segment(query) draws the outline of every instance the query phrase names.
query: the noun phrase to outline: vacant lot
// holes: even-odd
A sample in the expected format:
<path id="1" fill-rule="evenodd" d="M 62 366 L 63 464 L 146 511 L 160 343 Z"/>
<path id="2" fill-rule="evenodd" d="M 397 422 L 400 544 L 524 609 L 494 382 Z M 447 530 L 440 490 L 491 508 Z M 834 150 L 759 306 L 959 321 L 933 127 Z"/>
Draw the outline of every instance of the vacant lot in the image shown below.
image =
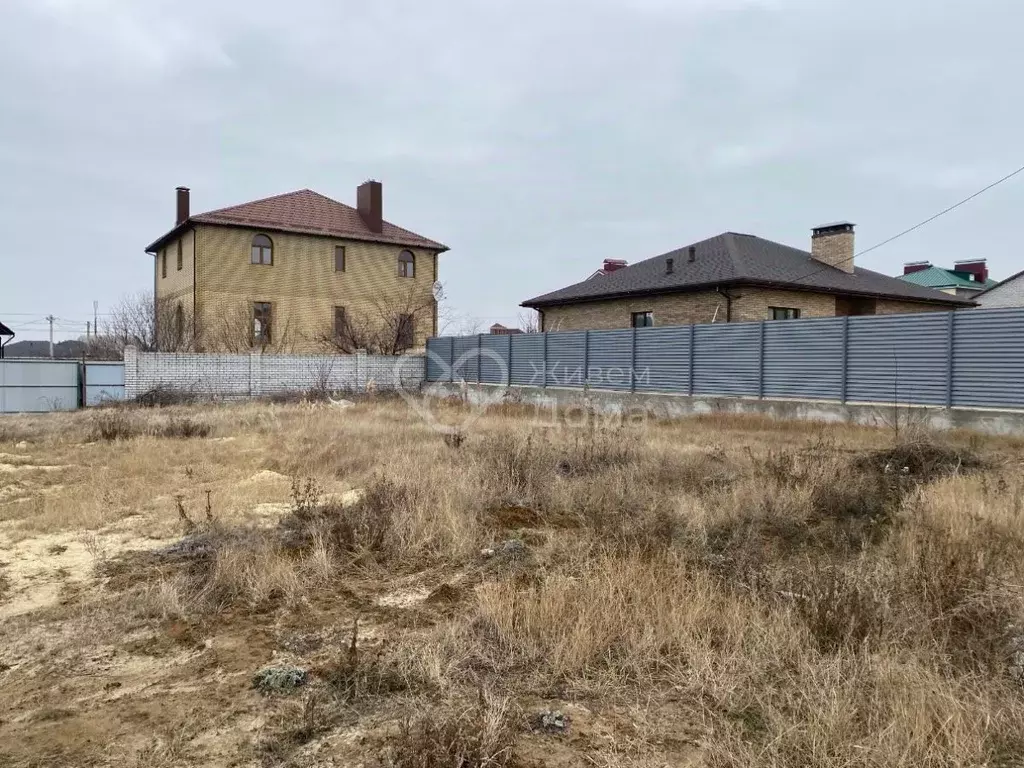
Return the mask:
<path id="1" fill-rule="evenodd" d="M 0 764 L 6 766 L 376 765 L 415 768 L 543 766 L 991 766 L 1020 764 L 1024 748 L 1024 485 L 1020 442 L 1004 439 L 774 422 L 721 416 L 668 423 L 609 424 L 578 411 L 566 425 L 507 405 L 448 435 L 435 431 L 400 400 L 368 399 L 348 408 L 309 403 L 127 409 L 0 419 Z M 457 403 L 439 406 L 438 421 L 455 425 L 467 414 Z"/>

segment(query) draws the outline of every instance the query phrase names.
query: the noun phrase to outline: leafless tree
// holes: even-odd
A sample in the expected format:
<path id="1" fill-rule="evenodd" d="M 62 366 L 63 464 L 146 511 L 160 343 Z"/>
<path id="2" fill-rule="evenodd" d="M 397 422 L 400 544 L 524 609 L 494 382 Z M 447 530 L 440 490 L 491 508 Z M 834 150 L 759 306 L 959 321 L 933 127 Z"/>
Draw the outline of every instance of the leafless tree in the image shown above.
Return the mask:
<path id="1" fill-rule="evenodd" d="M 241 354 L 255 351 L 285 353 L 293 351 L 295 344 L 295 336 L 289 315 L 282 316 L 276 307 L 272 307 L 268 331 L 262 335 L 257 335 L 257 330 L 253 304 L 242 301 L 220 308 L 208 318 L 200 334 L 201 350 Z"/>
<path id="2" fill-rule="evenodd" d="M 432 296 L 414 288 L 402 293 L 375 297 L 361 310 L 347 309 L 344 316 L 317 334 L 314 341 L 329 351 L 351 353 L 361 350 L 374 355 L 401 355 L 416 345 L 416 328 L 432 327 L 436 302 Z"/>
<path id="3" fill-rule="evenodd" d="M 531 309 L 518 314 L 518 328 L 525 333 L 538 333 L 541 331 L 540 324 L 540 314 L 535 310 Z"/>
<path id="4" fill-rule="evenodd" d="M 154 300 L 151 292 L 141 292 L 123 297 L 113 309 L 104 325 L 90 342 L 89 355 L 96 358 L 118 359 L 122 356 L 124 348 L 130 345 L 144 351 L 193 351 L 196 346 L 195 321 L 192 313 L 181 300 L 169 299 Z"/>

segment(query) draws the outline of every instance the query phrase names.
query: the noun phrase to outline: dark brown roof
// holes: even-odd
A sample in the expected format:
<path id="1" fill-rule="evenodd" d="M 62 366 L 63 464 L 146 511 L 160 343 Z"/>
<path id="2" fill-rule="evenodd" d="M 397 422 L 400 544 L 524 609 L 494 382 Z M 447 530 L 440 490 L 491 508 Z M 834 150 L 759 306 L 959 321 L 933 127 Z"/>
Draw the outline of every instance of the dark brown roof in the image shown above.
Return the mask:
<path id="1" fill-rule="evenodd" d="M 192 225 L 199 223 L 328 236 L 346 239 L 395 244 L 441 251 L 448 250 L 447 246 L 385 221 L 380 233 L 371 232 L 356 209 L 308 189 L 296 191 L 192 216 L 146 248 L 146 252 L 155 252 Z"/>
<path id="2" fill-rule="evenodd" d="M 973 306 L 974 302 L 858 267 L 851 274 L 813 259 L 809 252 L 754 236 L 729 232 L 628 266 L 525 301 L 521 306 L 538 307 L 628 296 L 678 292 L 741 284 L 868 297 L 875 297 L 946 304 L 953 306 Z M 667 274 L 665 261 L 673 258 L 673 271 Z M 695 249 L 695 261 L 688 261 L 690 247 Z"/>
<path id="3" fill-rule="evenodd" d="M 0 323 L 0 336 L 9 336 L 13 337 L 15 334 L 11 329 L 1 322 Z"/>

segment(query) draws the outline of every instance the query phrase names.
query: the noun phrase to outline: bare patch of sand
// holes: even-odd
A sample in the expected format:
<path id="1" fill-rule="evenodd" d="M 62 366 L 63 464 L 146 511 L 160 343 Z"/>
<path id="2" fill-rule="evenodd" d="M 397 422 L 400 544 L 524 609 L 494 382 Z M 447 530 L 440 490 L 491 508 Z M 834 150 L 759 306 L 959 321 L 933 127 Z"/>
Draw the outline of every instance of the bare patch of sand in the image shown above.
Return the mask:
<path id="1" fill-rule="evenodd" d="M 56 604 L 62 591 L 67 585 L 86 582 L 91 578 L 95 565 L 103 559 L 129 551 L 153 548 L 171 543 L 177 539 L 158 540 L 143 538 L 129 532 L 108 530 L 94 533 L 66 532 L 42 534 L 13 542 L 8 538 L 0 538 L 0 559 L 4 564 L 4 573 L 10 582 L 7 598 L 0 606 L 0 620 L 20 615 Z"/>
<path id="2" fill-rule="evenodd" d="M 277 472 L 270 470 L 262 470 L 252 475 L 246 482 L 252 483 L 269 482 L 280 482 L 291 483 L 290 479 L 286 476 Z"/>
<path id="3" fill-rule="evenodd" d="M 423 602 L 432 591 L 424 586 L 417 586 L 411 588 L 401 589 L 390 592 L 380 596 L 375 599 L 375 603 L 379 606 L 384 607 L 406 608 Z"/>
<path id="4" fill-rule="evenodd" d="M 70 469 L 68 465 L 38 465 L 23 463 L 25 464 L 14 464 L 0 463 L 0 472 L 14 473 L 18 472 L 34 470 L 47 471 L 56 471 Z"/>

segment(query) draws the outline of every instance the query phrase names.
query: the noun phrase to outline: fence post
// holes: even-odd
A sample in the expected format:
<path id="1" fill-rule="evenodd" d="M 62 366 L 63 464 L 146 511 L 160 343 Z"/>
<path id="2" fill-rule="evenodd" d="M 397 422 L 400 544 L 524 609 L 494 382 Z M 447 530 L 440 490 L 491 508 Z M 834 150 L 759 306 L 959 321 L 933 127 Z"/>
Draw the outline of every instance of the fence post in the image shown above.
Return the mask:
<path id="1" fill-rule="evenodd" d="M 544 331 L 543 336 L 542 370 L 543 370 L 542 388 L 547 388 L 547 367 L 548 345 L 548 333 Z"/>
<path id="2" fill-rule="evenodd" d="M 637 328 L 635 326 L 632 328 L 631 343 L 631 353 L 630 376 L 630 391 L 635 392 L 636 349 Z"/>
<path id="3" fill-rule="evenodd" d="M 506 386 L 511 386 L 512 366 L 512 336 L 510 333 L 507 337 L 506 377 Z"/>
<path id="4" fill-rule="evenodd" d="M 841 370 L 840 395 L 840 400 L 843 405 L 847 402 L 848 358 L 848 350 L 849 346 L 848 342 L 849 334 L 849 316 L 844 316 L 842 326 L 842 347 Z"/>
<path id="5" fill-rule="evenodd" d="M 583 363 L 583 372 L 581 386 L 586 387 L 589 380 L 588 370 L 589 366 L 589 330 L 584 330 L 584 340 Z"/>
<path id="6" fill-rule="evenodd" d="M 758 386 L 758 395 L 759 399 L 764 399 L 765 361 L 765 346 L 766 320 L 761 320 L 759 326 L 759 363 Z"/>
<path id="7" fill-rule="evenodd" d="M 953 402 L 954 351 L 955 325 L 955 311 L 948 311 L 947 366 L 946 399 L 946 408 L 952 408 Z"/>
<path id="8" fill-rule="evenodd" d="M 689 327 L 689 355 L 688 378 L 688 395 L 692 397 L 694 394 L 694 373 L 695 351 L 695 325 L 691 323 Z"/>
<path id="9" fill-rule="evenodd" d="M 482 365 L 481 361 L 482 341 L 482 334 L 477 334 L 477 375 L 476 380 L 478 384 L 482 382 Z"/>

